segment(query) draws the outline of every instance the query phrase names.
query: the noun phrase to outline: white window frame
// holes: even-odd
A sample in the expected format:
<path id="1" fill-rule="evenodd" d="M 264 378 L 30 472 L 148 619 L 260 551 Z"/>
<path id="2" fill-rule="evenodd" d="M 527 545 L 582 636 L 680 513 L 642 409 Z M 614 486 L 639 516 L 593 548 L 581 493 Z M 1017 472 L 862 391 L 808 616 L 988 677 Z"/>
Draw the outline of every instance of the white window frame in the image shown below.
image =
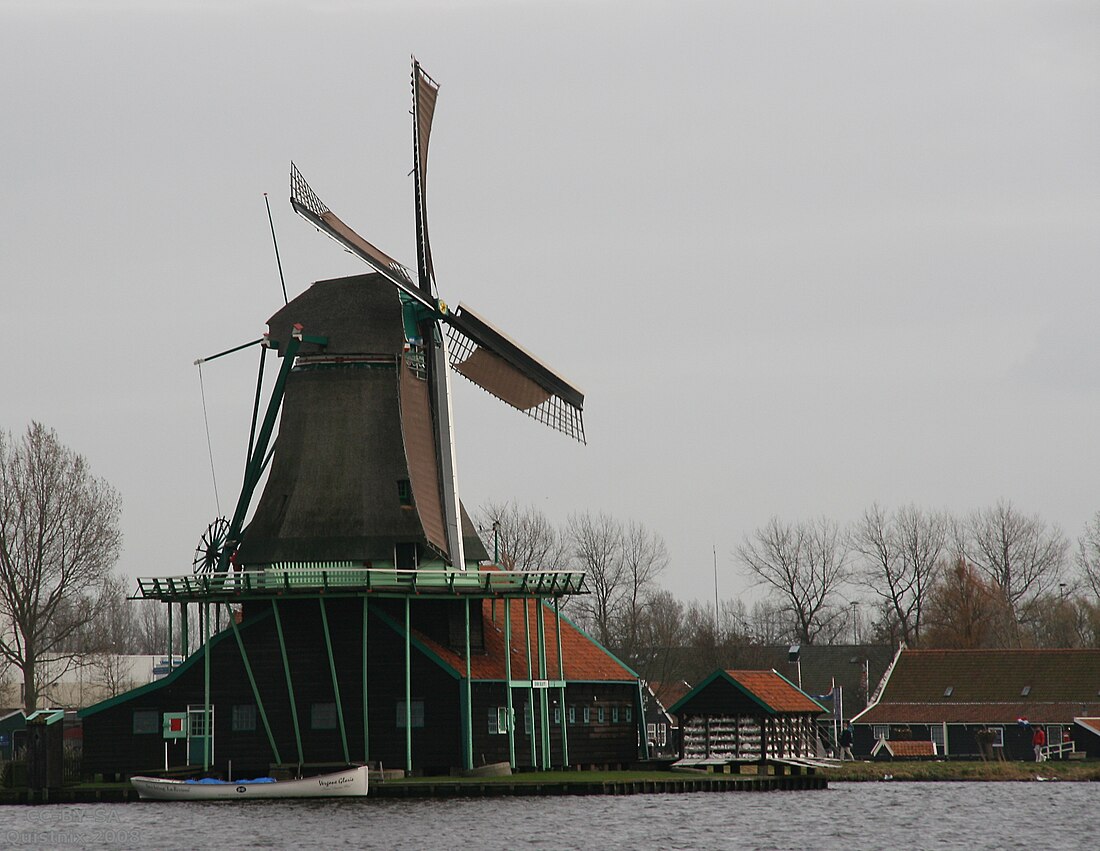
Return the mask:
<path id="1" fill-rule="evenodd" d="M 930 740 L 936 747 L 938 754 L 944 754 L 946 747 L 946 731 L 944 725 L 934 723 L 930 725 Z"/>
<path id="2" fill-rule="evenodd" d="M 890 740 L 890 724 L 881 725 L 883 724 L 875 724 L 877 725 L 872 725 L 873 735 L 876 741 L 880 739 Z"/>

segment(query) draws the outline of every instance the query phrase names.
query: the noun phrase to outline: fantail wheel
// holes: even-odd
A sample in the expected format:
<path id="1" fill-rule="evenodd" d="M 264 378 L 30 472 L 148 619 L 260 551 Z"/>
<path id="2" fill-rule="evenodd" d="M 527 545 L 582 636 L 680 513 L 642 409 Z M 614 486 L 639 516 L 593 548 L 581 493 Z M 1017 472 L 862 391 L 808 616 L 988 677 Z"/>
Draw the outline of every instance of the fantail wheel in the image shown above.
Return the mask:
<path id="1" fill-rule="evenodd" d="M 214 572 L 221 560 L 222 554 L 227 545 L 227 539 L 230 523 L 225 517 L 218 517 L 207 528 L 201 537 L 193 561 L 193 573 L 198 574 L 208 574 Z"/>

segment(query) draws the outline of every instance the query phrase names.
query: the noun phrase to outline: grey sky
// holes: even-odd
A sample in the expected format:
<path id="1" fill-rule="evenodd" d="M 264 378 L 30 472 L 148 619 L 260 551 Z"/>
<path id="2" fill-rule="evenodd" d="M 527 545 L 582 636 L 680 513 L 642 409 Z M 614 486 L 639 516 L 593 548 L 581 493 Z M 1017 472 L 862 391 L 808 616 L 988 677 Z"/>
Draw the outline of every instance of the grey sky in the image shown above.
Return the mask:
<path id="1" fill-rule="evenodd" d="M 1096 341 L 1100 206 L 1100 5 L 1089 2 L 701 2 L 64 3 L 0 1 L 0 146 L 4 170 L 0 236 L 0 319 L 9 360 L 0 382 L 0 428 L 22 430 L 32 418 L 46 422 L 124 494 L 126 545 L 119 564 L 130 575 L 187 572 L 197 538 L 215 514 L 195 359 L 256 337 L 282 302 L 262 195 L 270 193 L 290 295 L 316 280 L 365 268 L 293 215 L 286 199 L 288 162 L 293 158 L 321 197 L 352 226 L 405 263 L 414 263 L 408 77 L 411 52 L 442 85 L 432 138 L 428 191 L 434 257 L 442 298 L 467 302 L 585 389 L 589 447 L 579 447 L 457 380 L 457 431 L 462 498 L 472 509 L 490 498 L 536 505 L 557 520 L 585 507 L 644 522 L 667 538 L 675 562 L 664 583 L 685 598 L 710 596 L 712 545 L 717 547 L 723 597 L 745 587 L 729 554 L 742 537 L 775 514 L 789 521 L 824 514 L 846 523 L 874 501 L 967 511 L 1006 498 L 1076 534 L 1100 505 L 1096 426 L 1100 409 L 1100 353 Z M 246 443 L 256 362 L 253 351 L 203 369 L 223 514 L 233 510 Z"/>

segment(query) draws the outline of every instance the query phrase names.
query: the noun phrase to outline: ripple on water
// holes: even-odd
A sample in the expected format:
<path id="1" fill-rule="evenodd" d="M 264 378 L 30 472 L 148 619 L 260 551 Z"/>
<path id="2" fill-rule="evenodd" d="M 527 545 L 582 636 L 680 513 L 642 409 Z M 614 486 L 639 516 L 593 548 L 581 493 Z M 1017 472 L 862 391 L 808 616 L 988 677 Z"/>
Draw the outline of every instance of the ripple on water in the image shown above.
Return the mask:
<path id="1" fill-rule="evenodd" d="M 64 847 L 189 849 L 214 844 L 224 848 L 351 848 L 590 849 L 816 849 L 909 848 L 1022 849 L 1029 848 L 1088 849 L 1098 847 L 1088 817 L 1100 795 L 1100 785 L 1080 783 L 897 783 L 834 784 L 829 790 L 816 792 L 718 793 L 413 801 L 384 799 L 280 802 L 276 801 L 3 807 L 0 848 Z"/>

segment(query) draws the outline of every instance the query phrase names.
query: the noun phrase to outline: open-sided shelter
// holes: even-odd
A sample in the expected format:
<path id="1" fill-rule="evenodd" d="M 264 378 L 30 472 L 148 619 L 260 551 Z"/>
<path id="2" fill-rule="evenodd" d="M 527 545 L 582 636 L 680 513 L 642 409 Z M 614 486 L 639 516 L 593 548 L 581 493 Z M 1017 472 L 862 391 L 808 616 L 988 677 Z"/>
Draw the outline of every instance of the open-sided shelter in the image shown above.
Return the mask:
<path id="1" fill-rule="evenodd" d="M 717 670 L 668 709 L 679 718 L 681 727 L 681 759 L 684 763 L 765 761 L 771 759 L 806 758 L 817 756 L 816 718 L 827 710 L 774 670 Z"/>

